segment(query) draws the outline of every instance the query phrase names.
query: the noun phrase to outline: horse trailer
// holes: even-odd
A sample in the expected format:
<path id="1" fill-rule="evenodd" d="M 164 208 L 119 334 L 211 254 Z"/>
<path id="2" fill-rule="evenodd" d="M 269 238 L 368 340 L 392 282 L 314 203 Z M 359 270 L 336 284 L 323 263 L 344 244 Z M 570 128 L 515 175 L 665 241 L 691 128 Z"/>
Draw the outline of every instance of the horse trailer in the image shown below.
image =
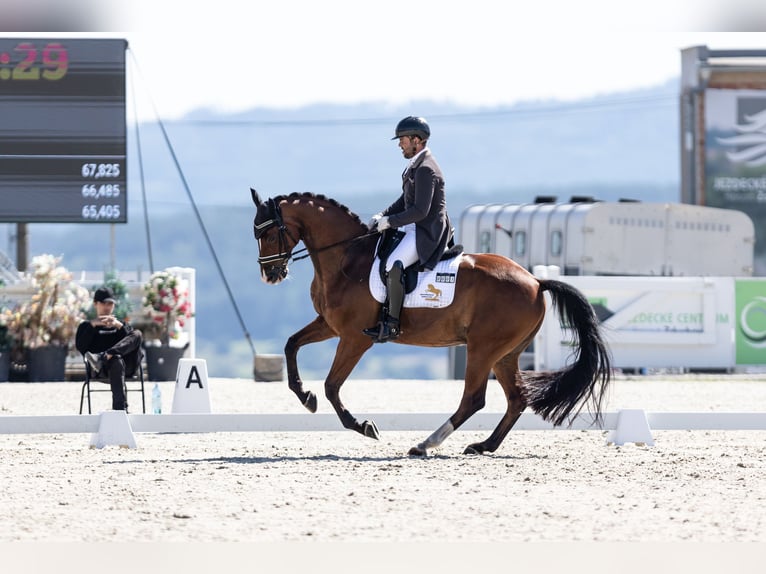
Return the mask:
<path id="1" fill-rule="evenodd" d="M 738 277 L 753 276 L 755 232 L 752 220 L 745 213 L 735 210 L 674 203 L 663 203 L 578 201 L 567 203 L 555 203 L 546 198 L 534 203 L 474 205 L 464 209 L 459 222 L 459 241 L 467 252 L 491 252 L 507 256 L 531 271 L 535 265 L 557 265 L 564 275 L 670 276 L 721 276 Z"/>

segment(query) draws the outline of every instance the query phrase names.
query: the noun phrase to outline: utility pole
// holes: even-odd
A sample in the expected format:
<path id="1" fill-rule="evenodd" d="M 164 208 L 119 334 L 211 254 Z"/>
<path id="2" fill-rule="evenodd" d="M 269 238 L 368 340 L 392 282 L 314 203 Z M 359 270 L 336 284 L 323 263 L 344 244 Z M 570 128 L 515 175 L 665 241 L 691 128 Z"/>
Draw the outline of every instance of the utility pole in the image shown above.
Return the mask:
<path id="1" fill-rule="evenodd" d="M 28 267 L 28 238 L 27 223 L 16 223 L 16 268 L 21 272 L 25 272 Z"/>

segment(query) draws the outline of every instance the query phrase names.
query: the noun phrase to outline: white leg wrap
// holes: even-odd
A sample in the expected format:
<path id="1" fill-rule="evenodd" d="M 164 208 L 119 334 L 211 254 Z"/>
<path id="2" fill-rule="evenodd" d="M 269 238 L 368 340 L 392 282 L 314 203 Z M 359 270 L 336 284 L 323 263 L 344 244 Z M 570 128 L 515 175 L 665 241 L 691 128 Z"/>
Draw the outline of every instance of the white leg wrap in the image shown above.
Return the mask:
<path id="1" fill-rule="evenodd" d="M 425 450 L 439 446 L 447 438 L 454 432 L 454 427 L 449 419 L 423 442 L 418 445 L 418 448 Z"/>

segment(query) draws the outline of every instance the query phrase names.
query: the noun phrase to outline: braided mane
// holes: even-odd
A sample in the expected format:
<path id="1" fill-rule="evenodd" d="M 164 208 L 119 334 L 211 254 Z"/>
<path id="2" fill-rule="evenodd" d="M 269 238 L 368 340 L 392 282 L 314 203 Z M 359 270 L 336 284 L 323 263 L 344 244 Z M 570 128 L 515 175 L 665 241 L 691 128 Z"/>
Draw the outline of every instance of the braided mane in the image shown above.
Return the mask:
<path id="1" fill-rule="evenodd" d="M 278 204 L 283 200 L 290 201 L 297 199 L 320 200 L 340 209 L 350 216 L 354 221 L 363 226 L 363 223 L 357 214 L 351 211 L 349 208 L 335 200 L 327 197 L 321 194 L 316 194 L 309 192 L 302 192 L 304 193 L 294 192 L 287 195 L 281 195 L 274 197 L 274 201 Z"/>

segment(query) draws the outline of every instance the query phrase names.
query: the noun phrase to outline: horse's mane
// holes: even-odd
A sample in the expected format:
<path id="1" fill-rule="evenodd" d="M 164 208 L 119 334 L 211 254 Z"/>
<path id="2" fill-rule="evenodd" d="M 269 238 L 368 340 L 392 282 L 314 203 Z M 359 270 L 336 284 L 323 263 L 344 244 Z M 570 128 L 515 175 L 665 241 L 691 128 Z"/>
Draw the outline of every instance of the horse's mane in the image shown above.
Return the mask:
<path id="1" fill-rule="evenodd" d="M 287 195 L 281 195 L 274 198 L 275 203 L 279 204 L 283 200 L 291 201 L 297 199 L 318 200 L 329 204 L 340 209 L 350 216 L 354 221 L 363 226 L 363 224 L 359 216 L 344 205 L 333 199 L 320 194 L 316 194 L 308 192 L 300 193 L 294 192 Z"/>

